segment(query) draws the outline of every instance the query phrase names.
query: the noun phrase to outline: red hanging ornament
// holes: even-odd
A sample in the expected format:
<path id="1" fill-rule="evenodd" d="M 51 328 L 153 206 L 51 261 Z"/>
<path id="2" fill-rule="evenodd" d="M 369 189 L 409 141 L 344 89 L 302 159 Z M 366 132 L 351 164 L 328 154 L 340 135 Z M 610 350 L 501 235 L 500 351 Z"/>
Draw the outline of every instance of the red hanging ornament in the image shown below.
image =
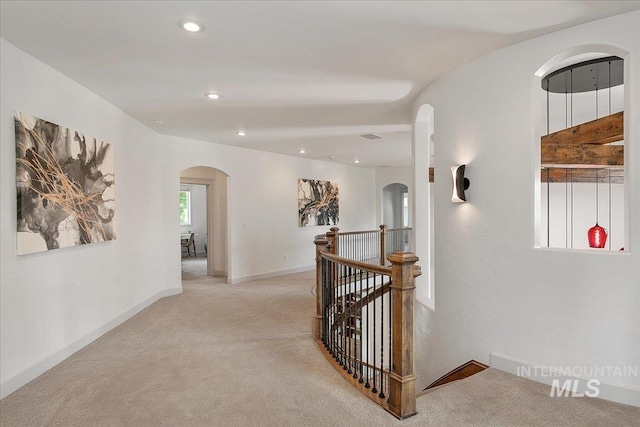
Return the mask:
<path id="1" fill-rule="evenodd" d="M 604 248 L 608 237 L 606 229 L 598 225 L 598 219 L 599 209 L 598 204 L 599 200 L 598 187 L 598 171 L 599 170 L 595 169 L 596 197 L 596 225 L 588 230 L 588 243 L 591 248 Z"/>
<path id="2" fill-rule="evenodd" d="M 607 238 L 608 237 L 606 229 L 600 226 L 596 222 L 596 225 L 588 230 L 588 240 L 590 248 L 604 248 L 606 244 Z"/>

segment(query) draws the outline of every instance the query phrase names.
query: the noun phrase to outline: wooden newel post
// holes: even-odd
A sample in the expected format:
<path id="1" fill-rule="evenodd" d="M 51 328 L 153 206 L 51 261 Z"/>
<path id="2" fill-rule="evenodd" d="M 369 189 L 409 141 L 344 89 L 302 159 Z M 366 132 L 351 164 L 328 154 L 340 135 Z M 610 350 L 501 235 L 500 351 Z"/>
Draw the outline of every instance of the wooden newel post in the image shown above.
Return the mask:
<path id="1" fill-rule="evenodd" d="M 389 394 L 389 410 L 400 419 L 408 418 L 416 413 L 416 398 L 415 383 L 416 377 L 414 373 L 413 360 L 414 349 L 413 334 L 415 280 L 414 279 L 414 264 L 419 260 L 413 253 L 403 252 L 397 252 L 390 255 L 388 259 L 392 264 L 392 280 L 391 291 L 392 313 L 392 363 L 390 375 Z"/>
<path id="2" fill-rule="evenodd" d="M 314 243 L 316 247 L 316 314 L 314 324 L 314 332 L 316 339 L 322 339 L 322 323 L 323 319 L 322 304 L 322 261 L 321 252 L 327 252 L 327 247 L 329 242 L 325 235 L 319 235 L 314 238 Z"/>
<path id="3" fill-rule="evenodd" d="M 386 248 L 385 244 L 386 240 L 386 232 L 387 226 L 383 224 L 379 226 L 380 230 L 381 230 L 380 235 L 380 265 L 384 266 L 385 265 L 386 253 Z"/>
<path id="4" fill-rule="evenodd" d="M 339 235 L 339 228 L 337 227 L 332 227 L 329 232 L 325 233 L 329 244 L 328 249 L 329 253 L 333 254 L 334 255 L 338 255 Z"/>

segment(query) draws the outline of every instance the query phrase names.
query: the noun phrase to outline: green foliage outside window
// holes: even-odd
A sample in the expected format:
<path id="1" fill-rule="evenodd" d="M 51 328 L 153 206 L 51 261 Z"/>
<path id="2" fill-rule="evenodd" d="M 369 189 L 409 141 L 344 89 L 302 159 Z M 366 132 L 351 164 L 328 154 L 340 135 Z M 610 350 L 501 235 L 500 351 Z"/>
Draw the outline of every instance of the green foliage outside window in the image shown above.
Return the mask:
<path id="1" fill-rule="evenodd" d="M 191 209 L 190 190 L 180 190 L 180 225 L 191 225 Z"/>

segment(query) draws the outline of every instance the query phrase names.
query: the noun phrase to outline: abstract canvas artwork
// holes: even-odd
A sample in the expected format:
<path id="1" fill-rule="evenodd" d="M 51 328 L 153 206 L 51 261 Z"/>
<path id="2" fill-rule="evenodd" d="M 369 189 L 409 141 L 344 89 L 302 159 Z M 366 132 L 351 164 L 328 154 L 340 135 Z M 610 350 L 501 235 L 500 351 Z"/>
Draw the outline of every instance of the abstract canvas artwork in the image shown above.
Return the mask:
<path id="1" fill-rule="evenodd" d="M 339 218 L 339 200 L 338 183 L 333 182 L 308 179 L 298 179 L 298 227 L 330 225 L 337 225 Z"/>
<path id="2" fill-rule="evenodd" d="M 16 152 L 17 216 L 17 251 L 19 255 L 115 239 L 115 189 L 112 145 L 64 127 L 17 111 L 15 118 Z"/>

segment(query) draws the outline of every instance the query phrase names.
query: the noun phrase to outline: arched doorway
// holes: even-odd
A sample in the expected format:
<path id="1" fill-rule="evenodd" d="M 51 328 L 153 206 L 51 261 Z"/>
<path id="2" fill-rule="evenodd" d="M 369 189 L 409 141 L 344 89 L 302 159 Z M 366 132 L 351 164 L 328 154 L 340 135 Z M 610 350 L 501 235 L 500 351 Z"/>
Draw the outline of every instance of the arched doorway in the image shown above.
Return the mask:
<path id="1" fill-rule="evenodd" d="M 401 183 L 393 183 L 385 186 L 382 191 L 382 223 L 393 229 L 408 227 L 409 225 L 409 215 L 408 186 Z"/>
<path id="2" fill-rule="evenodd" d="M 213 276 L 227 278 L 229 269 L 228 242 L 228 208 L 227 197 L 228 175 L 218 169 L 206 166 L 196 166 L 180 171 L 180 182 L 181 194 L 189 190 L 191 207 L 200 210 L 198 214 L 195 210 L 189 213 L 196 215 L 189 222 L 181 225 L 181 233 L 184 238 L 193 232 L 195 236 L 195 244 L 190 250 L 204 252 L 206 260 L 206 268 L 199 269 L 195 267 L 189 274 L 193 276 Z M 184 251 L 187 255 L 190 252 Z"/>

